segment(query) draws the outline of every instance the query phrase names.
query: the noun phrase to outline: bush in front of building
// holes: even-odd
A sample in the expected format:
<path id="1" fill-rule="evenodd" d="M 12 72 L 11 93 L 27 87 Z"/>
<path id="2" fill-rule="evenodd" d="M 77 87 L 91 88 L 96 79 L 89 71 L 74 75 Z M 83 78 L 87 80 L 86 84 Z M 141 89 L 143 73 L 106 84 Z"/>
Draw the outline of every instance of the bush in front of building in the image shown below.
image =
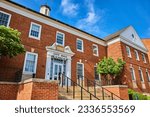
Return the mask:
<path id="1" fill-rule="evenodd" d="M 131 89 L 128 89 L 129 98 L 131 95 L 132 97 L 131 96 L 132 100 L 150 100 L 150 96 L 147 96 L 135 91 Z"/>
<path id="2" fill-rule="evenodd" d="M 123 59 L 118 58 L 118 59 L 116 62 L 113 58 L 109 57 L 109 58 L 104 57 L 99 63 L 98 61 L 97 72 L 97 73 L 103 75 L 106 80 L 108 81 L 108 85 L 112 85 L 114 84 L 113 81 L 115 81 L 117 77 L 118 76 L 120 75 L 122 71 L 125 64 L 125 61 L 121 60 Z"/>
<path id="3" fill-rule="evenodd" d="M 21 33 L 17 30 L 15 30 L 11 28 L 3 26 L 0 26 L 0 57 L 3 56 L 8 56 L 10 57 L 17 56 L 17 55 L 25 52 L 25 48 L 24 47 L 21 43 L 21 41 L 20 37 Z"/>

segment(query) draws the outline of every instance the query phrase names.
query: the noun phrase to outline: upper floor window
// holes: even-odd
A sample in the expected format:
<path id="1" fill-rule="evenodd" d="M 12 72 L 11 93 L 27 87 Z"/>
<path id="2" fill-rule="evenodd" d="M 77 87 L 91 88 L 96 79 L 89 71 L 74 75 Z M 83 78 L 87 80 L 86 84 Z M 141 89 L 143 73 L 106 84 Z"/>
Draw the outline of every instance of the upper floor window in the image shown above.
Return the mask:
<path id="1" fill-rule="evenodd" d="M 0 25 L 3 25 L 7 27 L 9 26 L 11 15 L 5 12 L 1 11 L 0 12 Z"/>
<path id="2" fill-rule="evenodd" d="M 37 56 L 38 56 L 36 53 L 26 52 L 25 60 L 24 65 L 24 72 L 27 73 L 36 73 L 37 60 Z"/>
<path id="3" fill-rule="evenodd" d="M 64 33 L 58 32 L 57 31 L 56 38 L 56 44 L 59 45 L 64 46 L 64 40 L 65 36 L 64 38 Z"/>
<path id="4" fill-rule="evenodd" d="M 143 83 L 144 82 L 143 73 L 140 67 L 139 69 L 139 73 L 140 79 Z"/>
<path id="5" fill-rule="evenodd" d="M 126 45 L 126 50 L 128 57 L 131 57 L 131 52 L 129 47 L 127 46 Z"/>
<path id="6" fill-rule="evenodd" d="M 130 71 L 132 80 L 136 80 L 135 76 L 135 72 L 133 67 L 130 67 Z"/>
<path id="7" fill-rule="evenodd" d="M 148 81 L 149 83 L 150 81 L 150 75 L 147 69 L 146 70 L 146 74 Z"/>
<path id="8" fill-rule="evenodd" d="M 93 45 L 93 55 L 98 56 L 98 46 L 94 44 Z"/>
<path id="9" fill-rule="evenodd" d="M 31 22 L 30 29 L 29 37 L 37 39 L 40 39 L 41 33 L 41 25 Z"/>
<path id="10" fill-rule="evenodd" d="M 137 50 L 134 51 L 135 53 L 136 60 L 139 60 L 139 55 Z"/>
<path id="11" fill-rule="evenodd" d="M 145 64 L 146 62 L 146 60 L 145 55 L 146 54 L 142 53 L 142 59 Z"/>
<path id="12" fill-rule="evenodd" d="M 83 40 L 79 39 L 77 39 L 76 46 L 77 46 L 77 50 L 83 52 Z"/>

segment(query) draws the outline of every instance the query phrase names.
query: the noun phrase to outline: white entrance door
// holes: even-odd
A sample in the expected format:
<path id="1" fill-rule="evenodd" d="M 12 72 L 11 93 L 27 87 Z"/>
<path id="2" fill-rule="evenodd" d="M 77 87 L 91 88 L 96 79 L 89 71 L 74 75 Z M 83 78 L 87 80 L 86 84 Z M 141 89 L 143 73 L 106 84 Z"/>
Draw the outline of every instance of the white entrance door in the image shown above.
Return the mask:
<path id="1" fill-rule="evenodd" d="M 53 79 L 51 80 L 59 80 L 59 74 L 62 74 L 63 72 L 63 64 L 58 63 L 54 63 L 53 70 Z"/>

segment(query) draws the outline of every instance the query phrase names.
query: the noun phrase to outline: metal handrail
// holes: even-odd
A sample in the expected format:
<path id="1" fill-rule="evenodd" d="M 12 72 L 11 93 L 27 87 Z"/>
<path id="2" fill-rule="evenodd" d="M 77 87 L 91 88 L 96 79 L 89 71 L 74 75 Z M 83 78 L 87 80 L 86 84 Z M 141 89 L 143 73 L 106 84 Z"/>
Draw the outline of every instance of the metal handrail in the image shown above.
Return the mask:
<path id="1" fill-rule="evenodd" d="M 82 86 L 76 82 L 72 80 L 72 79 L 68 77 L 64 74 L 62 74 L 63 77 L 59 79 L 61 80 L 62 78 L 62 82 L 60 81 L 62 84 L 62 88 L 63 86 L 63 82 L 64 78 L 63 80 L 64 76 L 67 81 L 67 92 L 68 94 L 68 90 L 69 86 L 68 83 L 69 85 L 68 80 L 72 81 L 70 82 L 73 83 L 73 100 L 75 97 L 75 85 L 80 87 L 81 89 L 81 101 L 83 98 L 83 90 L 87 92 L 89 94 L 90 98 L 91 101 L 92 97 L 92 96 L 98 100 L 101 100 L 96 96 L 92 94 L 92 93 L 87 90 Z M 61 74 L 60 73 L 60 75 L 61 75 Z M 60 76 L 59 75 L 59 77 L 60 77 Z"/>
<path id="2" fill-rule="evenodd" d="M 93 83 L 94 85 L 94 94 L 96 97 L 96 90 L 95 85 L 99 86 L 102 90 L 103 100 L 104 98 L 104 94 L 106 94 L 112 97 L 110 98 L 113 100 L 114 100 L 114 96 L 122 100 L 124 100 L 122 98 L 112 92 L 98 84 L 97 83 L 97 82 L 89 79 L 83 76 L 80 76 L 78 74 L 78 80 L 79 78 L 80 77 L 82 77 L 82 80 L 83 78 L 86 79 L 87 83 L 87 88 L 89 91 L 89 87 L 88 83 L 89 81 Z M 109 92 L 111 94 L 106 93 L 105 91 Z M 83 82 L 83 79 L 82 81 Z M 83 84 L 83 83 L 82 83 L 82 84 Z"/>

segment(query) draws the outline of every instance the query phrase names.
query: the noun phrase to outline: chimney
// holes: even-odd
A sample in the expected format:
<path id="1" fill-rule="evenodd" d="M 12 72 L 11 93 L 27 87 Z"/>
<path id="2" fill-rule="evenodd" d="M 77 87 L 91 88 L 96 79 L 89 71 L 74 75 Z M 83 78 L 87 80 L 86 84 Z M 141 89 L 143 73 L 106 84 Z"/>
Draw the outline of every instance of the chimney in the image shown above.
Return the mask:
<path id="1" fill-rule="evenodd" d="M 46 16 L 50 16 L 50 14 L 51 8 L 47 5 L 41 5 L 40 9 L 40 13 L 46 15 Z"/>

